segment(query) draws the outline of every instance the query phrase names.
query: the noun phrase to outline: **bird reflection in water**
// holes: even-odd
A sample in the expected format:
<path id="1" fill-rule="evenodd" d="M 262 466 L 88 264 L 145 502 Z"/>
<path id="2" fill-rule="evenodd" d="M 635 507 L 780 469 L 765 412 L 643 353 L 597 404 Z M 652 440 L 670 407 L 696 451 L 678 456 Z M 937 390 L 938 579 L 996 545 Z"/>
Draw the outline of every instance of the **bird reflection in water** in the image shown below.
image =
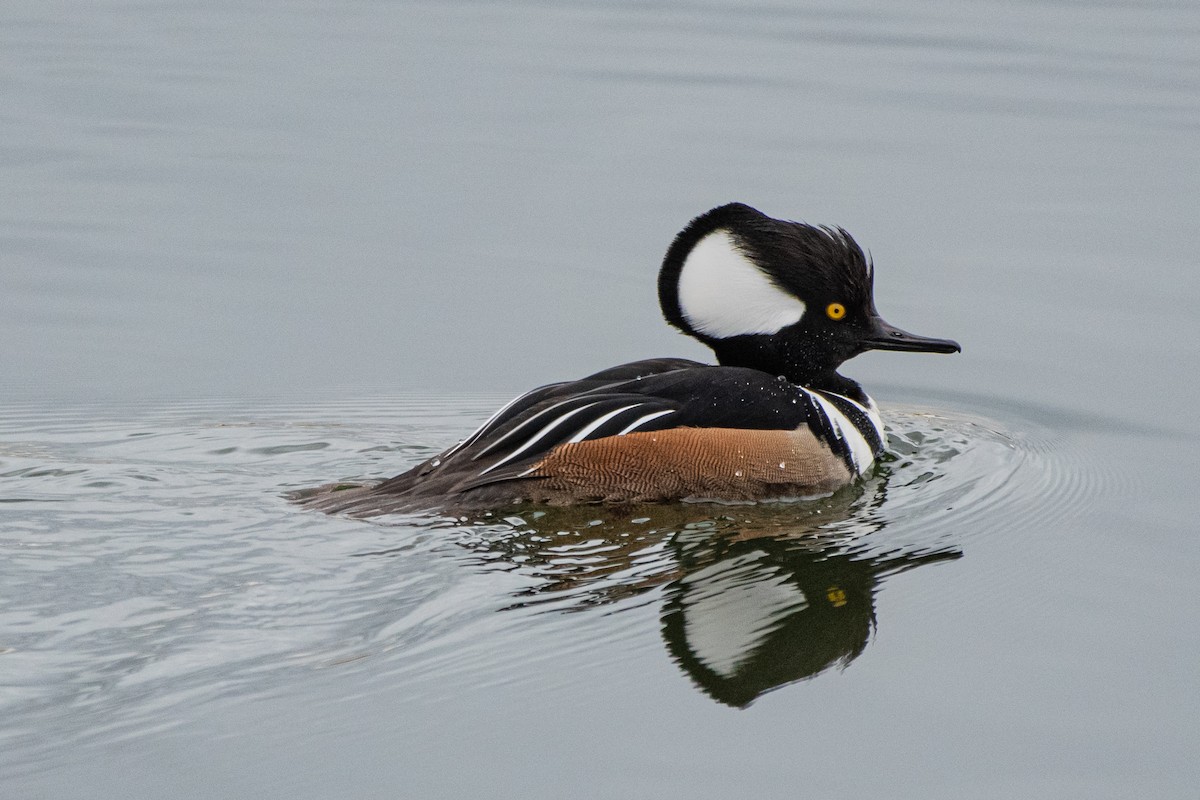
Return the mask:
<path id="1" fill-rule="evenodd" d="M 662 634 L 670 655 L 699 688 L 715 700 L 734 707 L 746 707 L 765 692 L 848 665 L 865 651 L 876 625 L 875 598 L 885 577 L 925 564 L 957 559 L 961 551 L 946 547 L 880 550 L 886 520 L 878 513 L 886 492 L 884 480 L 877 478 L 814 501 L 748 506 L 681 504 L 631 507 L 619 510 L 592 508 L 532 509 L 505 518 L 512 527 L 510 535 L 474 541 L 472 548 L 489 562 L 504 562 L 539 581 L 521 594 L 517 607 L 545 604 L 565 612 L 611 604 L 663 587 Z"/>

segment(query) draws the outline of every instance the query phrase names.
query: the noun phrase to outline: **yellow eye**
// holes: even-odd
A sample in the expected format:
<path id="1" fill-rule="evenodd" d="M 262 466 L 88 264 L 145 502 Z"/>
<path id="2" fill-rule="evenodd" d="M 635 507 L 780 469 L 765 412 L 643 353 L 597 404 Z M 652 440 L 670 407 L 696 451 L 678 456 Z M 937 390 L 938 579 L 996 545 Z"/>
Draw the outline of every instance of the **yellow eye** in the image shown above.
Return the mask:
<path id="1" fill-rule="evenodd" d="M 844 318 L 846 314 L 846 308 L 840 303 L 835 302 L 828 305 L 826 309 L 827 316 L 831 319 L 836 321 Z"/>

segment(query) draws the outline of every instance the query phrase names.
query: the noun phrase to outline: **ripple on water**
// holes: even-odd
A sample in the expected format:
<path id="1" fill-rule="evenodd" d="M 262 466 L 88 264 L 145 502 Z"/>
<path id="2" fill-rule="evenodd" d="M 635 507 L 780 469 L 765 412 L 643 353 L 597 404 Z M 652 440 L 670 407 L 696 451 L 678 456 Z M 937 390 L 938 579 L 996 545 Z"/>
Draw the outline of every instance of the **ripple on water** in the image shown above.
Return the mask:
<path id="1" fill-rule="evenodd" d="M 532 579 L 508 608 L 566 612 L 601 607 L 617 610 L 653 604 L 659 607 L 664 645 L 697 687 L 719 702 L 741 707 L 753 702 L 763 693 L 847 665 L 863 653 L 874 631 L 876 597 L 888 575 L 959 558 L 978 537 L 1009 534 L 1025 527 L 1043 529 L 1083 508 L 1104 483 L 1102 473 L 1081 461 L 1065 443 L 1039 434 L 1031 424 L 1016 435 L 982 416 L 894 408 L 888 415 L 889 455 L 871 478 L 821 499 L 748 505 L 684 504 L 622 508 L 525 509 L 504 515 L 502 527 L 461 542 L 475 550 L 481 563 L 502 563 Z M 596 638 L 579 638 L 577 646 L 594 651 Z"/>
<path id="2" fill-rule="evenodd" d="M 244 406 L 201 403 L 109 413 L 17 409 L 0 418 L 0 498 L 8 507 L 0 534 L 0 583 L 13 601 L 0 606 L 0 658 L 6 678 L 0 696 L 8 770 L 46 767 L 38 753 L 159 731 L 187 709 L 227 696 L 252 697 L 316 671 L 338 669 L 440 691 L 457 679 L 481 686 L 533 671 L 539 658 L 619 658 L 645 614 L 596 616 L 584 636 L 565 610 L 651 608 L 661 617 L 666 648 L 696 684 L 721 702 L 743 705 L 777 684 L 763 683 L 745 642 L 794 652 L 816 623 L 841 625 L 827 652 L 813 653 L 778 681 L 798 680 L 855 657 L 873 626 L 874 595 L 888 573 L 955 557 L 974 538 L 1076 512 L 1097 490 L 1103 477 L 1065 444 L 1020 421 L 1020 435 L 982 417 L 902 408 L 888 413 L 890 456 L 873 478 L 823 499 L 752 506 L 682 504 L 615 509 L 523 509 L 475 522 L 411 516 L 364 522 L 301 511 L 281 499 L 286 490 L 327 480 L 392 475 L 465 433 L 496 404 L 496 397 L 406 397 L 368 401 Z M 741 644 L 716 641 L 706 617 L 743 624 Z M 537 631 L 554 631 L 554 647 L 532 653 L 520 644 Z M 818 606 L 833 617 L 803 616 Z"/>
<path id="3" fill-rule="evenodd" d="M 547 577 L 570 572 L 595 573 L 613 569 L 614 554 L 628 550 L 642 558 L 665 533 L 700 530 L 717 533 L 732 531 L 762 535 L 802 528 L 818 543 L 833 541 L 863 553 L 887 551 L 902 547 L 928 549 L 965 541 L 1035 520 L 1041 525 L 1074 514 L 1098 492 L 1105 479 L 1102 471 L 1082 461 L 1070 446 L 1028 425 L 1019 433 L 1006 432 L 1002 424 L 979 416 L 893 407 L 887 411 L 888 452 L 872 477 L 827 497 L 804 501 L 749 505 L 686 504 L 624 508 L 536 509 L 508 513 L 501 520 L 512 527 L 507 535 L 481 544 L 517 564 L 544 564 Z"/>

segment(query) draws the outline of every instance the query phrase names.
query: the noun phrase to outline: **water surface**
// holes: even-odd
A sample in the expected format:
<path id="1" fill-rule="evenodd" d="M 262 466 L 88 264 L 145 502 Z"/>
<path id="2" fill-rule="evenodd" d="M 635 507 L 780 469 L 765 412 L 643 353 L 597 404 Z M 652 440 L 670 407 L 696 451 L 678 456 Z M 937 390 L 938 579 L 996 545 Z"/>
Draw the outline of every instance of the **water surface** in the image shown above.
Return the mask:
<path id="1" fill-rule="evenodd" d="M 1196 325 L 1200 14 L 1190 3 L 630 3 L 7 3 L 0 17 L 0 575 L 0 792 L 6 797 L 610 797 L 614 796 L 1193 797 L 1198 783 L 1196 564 L 1200 562 L 1191 498 Z M 511 512 L 476 520 L 403 515 L 364 522 L 303 511 L 284 498 L 300 486 L 393 475 L 460 438 L 512 393 L 641 357 L 707 355 L 661 323 L 654 293 L 656 266 L 672 235 L 695 213 L 736 198 L 778 216 L 846 226 L 874 256 L 879 310 L 900 327 L 963 342 L 954 358 L 872 353 L 846 366 L 882 402 L 893 455 L 865 482 L 812 503 Z"/>

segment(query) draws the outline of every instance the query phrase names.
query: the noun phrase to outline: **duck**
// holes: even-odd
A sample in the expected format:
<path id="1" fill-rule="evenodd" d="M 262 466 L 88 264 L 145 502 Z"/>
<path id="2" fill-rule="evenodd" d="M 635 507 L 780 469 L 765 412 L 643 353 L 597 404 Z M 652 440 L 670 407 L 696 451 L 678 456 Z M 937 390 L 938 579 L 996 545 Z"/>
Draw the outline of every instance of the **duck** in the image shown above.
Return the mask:
<path id="1" fill-rule="evenodd" d="M 304 496 L 303 502 L 326 511 L 363 516 L 428 509 L 500 509 L 516 505 L 635 504 L 685 501 L 752 502 L 825 495 L 864 477 L 885 452 L 886 438 L 879 408 L 859 383 L 838 372 L 845 361 L 870 350 L 950 354 L 962 351 L 957 341 L 913 335 L 884 321 L 874 305 L 874 263 L 845 229 L 773 218 L 744 203 L 728 203 L 693 218 L 667 248 L 658 276 L 658 295 L 665 322 L 713 350 L 716 365 L 669 356 L 626 363 L 578 379 L 537 387 L 502 406 L 463 440 L 398 475 L 370 486 L 335 484 Z"/>

